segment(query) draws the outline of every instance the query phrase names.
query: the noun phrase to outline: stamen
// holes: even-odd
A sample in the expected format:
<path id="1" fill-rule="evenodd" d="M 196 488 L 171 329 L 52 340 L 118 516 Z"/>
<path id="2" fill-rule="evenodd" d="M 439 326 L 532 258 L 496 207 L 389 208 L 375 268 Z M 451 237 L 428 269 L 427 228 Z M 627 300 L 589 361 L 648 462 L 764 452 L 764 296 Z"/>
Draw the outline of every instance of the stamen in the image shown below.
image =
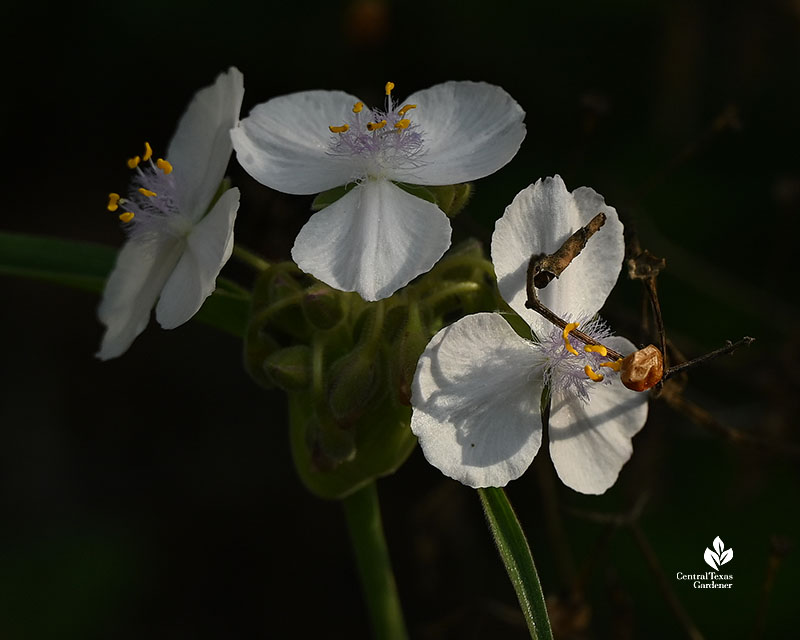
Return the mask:
<path id="1" fill-rule="evenodd" d="M 404 106 L 399 110 L 398 111 L 398 115 L 402 116 L 406 116 L 405 115 L 408 111 L 417 107 L 417 105 L 408 104 Z"/>
<path id="2" fill-rule="evenodd" d="M 373 131 L 378 130 L 386 126 L 387 122 L 385 119 L 379 122 L 375 123 L 371 122 L 367 124 L 367 128 L 369 131 Z"/>
<path id="3" fill-rule="evenodd" d="M 157 195 L 154 191 L 147 189 L 141 186 L 138 190 L 141 194 L 146 196 L 149 197 L 153 197 Z"/>
<path id="4" fill-rule="evenodd" d="M 604 362 L 599 365 L 601 367 L 607 367 L 617 372 L 621 370 L 623 360 L 619 358 L 619 360 L 611 362 Z"/>
<path id="5" fill-rule="evenodd" d="M 364 105 L 363 102 L 358 101 L 360 102 L 355 103 L 352 110 L 354 113 L 360 113 L 362 110 Z"/>
<path id="6" fill-rule="evenodd" d="M 107 207 L 108 211 L 115 212 L 118 208 L 118 204 L 121 198 L 119 194 L 115 193 L 110 193 L 108 196 L 108 202 Z"/>
<path id="7" fill-rule="evenodd" d="M 397 129 L 405 129 L 409 127 L 410 125 L 410 120 L 404 118 L 397 122 L 394 126 Z"/>
<path id="8" fill-rule="evenodd" d="M 395 88 L 395 84 L 391 81 L 386 83 L 385 88 L 385 92 L 387 96 L 391 96 L 391 91 Z"/>
<path id="9" fill-rule="evenodd" d="M 571 332 L 579 326 L 579 323 L 575 322 L 576 323 L 570 323 L 565 326 L 562 333 L 562 337 L 564 341 L 564 345 L 566 350 L 574 355 L 578 356 L 579 354 L 575 349 L 570 343 L 568 337 L 569 333 Z"/>
<path id="10" fill-rule="evenodd" d="M 348 124 L 344 124 L 340 126 L 329 126 L 329 130 L 333 133 L 339 133 L 339 134 L 347 132 L 349 130 L 349 126 Z"/>
<path id="11" fill-rule="evenodd" d="M 152 149 L 148 142 L 145 142 L 145 151 L 142 157 L 143 162 L 144 161 L 149 161 L 152 156 Z"/>
<path id="12" fill-rule="evenodd" d="M 140 162 L 140 158 L 139 156 L 136 156 L 127 160 L 127 165 L 129 169 L 134 169 L 138 166 Z"/>
<path id="13" fill-rule="evenodd" d="M 124 223 L 129 223 L 134 217 L 134 213 L 130 212 L 125 212 L 119 215 L 119 220 L 123 222 Z"/>
<path id="14" fill-rule="evenodd" d="M 156 166 L 163 171 L 165 175 L 170 174 L 173 170 L 172 165 L 166 160 L 159 158 L 156 162 Z"/>
<path id="15" fill-rule="evenodd" d="M 605 377 L 601 374 L 595 373 L 590 366 L 591 365 L 587 365 L 583 368 L 586 374 L 592 381 L 597 382 L 601 382 Z"/>
<path id="16" fill-rule="evenodd" d="M 607 356 L 607 348 L 602 345 L 586 345 L 584 348 L 586 352 L 593 352 L 597 353 L 601 356 Z"/>

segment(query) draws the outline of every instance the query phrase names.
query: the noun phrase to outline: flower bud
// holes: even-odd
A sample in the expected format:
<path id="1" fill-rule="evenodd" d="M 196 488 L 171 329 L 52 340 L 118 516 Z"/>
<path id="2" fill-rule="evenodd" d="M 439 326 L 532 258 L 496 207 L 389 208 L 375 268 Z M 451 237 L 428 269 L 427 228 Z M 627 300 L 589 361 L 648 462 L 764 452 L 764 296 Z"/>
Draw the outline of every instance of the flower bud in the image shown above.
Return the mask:
<path id="1" fill-rule="evenodd" d="M 308 388 L 311 377 L 311 349 L 306 345 L 296 345 L 275 351 L 263 360 L 263 369 L 267 379 L 279 387 L 287 391 L 300 391 Z"/>
<path id="2" fill-rule="evenodd" d="M 342 306 L 342 294 L 347 296 L 320 282 L 307 288 L 302 301 L 302 307 L 306 318 L 311 325 L 317 329 L 326 330 L 336 326 L 341 320 L 344 314 Z"/>
<path id="3" fill-rule="evenodd" d="M 356 446 L 353 433 L 337 424 L 330 416 L 313 414 L 306 429 L 307 445 L 311 453 L 311 463 L 317 472 L 332 472 L 343 463 L 354 460 L 356 453 Z"/>
<path id="4" fill-rule="evenodd" d="M 328 389 L 328 405 L 334 417 L 343 424 L 350 424 L 359 418 L 368 409 L 380 386 L 381 381 L 380 370 L 380 361 L 376 356 L 377 349 L 366 346 L 359 346 L 351 352 L 338 360 L 331 368 L 329 374 L 330 383 Z"/>

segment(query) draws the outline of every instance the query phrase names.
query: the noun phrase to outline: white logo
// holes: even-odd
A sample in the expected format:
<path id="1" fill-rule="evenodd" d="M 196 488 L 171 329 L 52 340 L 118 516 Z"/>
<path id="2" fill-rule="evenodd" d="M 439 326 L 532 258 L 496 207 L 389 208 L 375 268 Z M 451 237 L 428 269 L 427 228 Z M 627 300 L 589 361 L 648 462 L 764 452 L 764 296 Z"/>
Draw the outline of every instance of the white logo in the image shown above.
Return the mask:
<path id="1" fill-rule="evenodd" d="M 719 570 L 720 566 L 725 564 L 733 559 L 733 552 L 732 548 L 725 550 L 723 542 L 718 535 L 713 542 L 714 551 L 708 548 L 705 549 L 704 558 L 705 562 L 714 570 Z"/>

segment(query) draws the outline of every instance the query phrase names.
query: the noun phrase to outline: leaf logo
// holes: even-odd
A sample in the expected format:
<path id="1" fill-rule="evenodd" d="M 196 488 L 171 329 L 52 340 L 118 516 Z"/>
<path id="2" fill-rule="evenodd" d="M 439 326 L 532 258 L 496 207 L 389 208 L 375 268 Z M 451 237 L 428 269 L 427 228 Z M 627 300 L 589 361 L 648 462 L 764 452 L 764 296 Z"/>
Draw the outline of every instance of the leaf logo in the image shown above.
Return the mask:
<path id="1" fill-rule="evenodd" d="M 725 550 L 723 542 L 718 535 L 713 542 L 714 551 L 708 548 L 705 549 L 704 558 L 705 562 L 715 570 L 719 570 L 720 566 L 732 560 L 733 556 L 733 552 L 732 548 Z"/>

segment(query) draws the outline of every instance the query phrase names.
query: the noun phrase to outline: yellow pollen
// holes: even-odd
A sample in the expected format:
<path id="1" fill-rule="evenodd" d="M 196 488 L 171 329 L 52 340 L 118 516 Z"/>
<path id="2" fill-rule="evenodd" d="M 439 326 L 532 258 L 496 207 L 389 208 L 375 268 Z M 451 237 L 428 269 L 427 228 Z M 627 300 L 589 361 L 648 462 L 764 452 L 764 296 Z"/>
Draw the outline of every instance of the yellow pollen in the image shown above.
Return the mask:
<path id="1" fill-rule="evenodd" d="M 597 353 L 602 356 L 607 356 L 607 348 L 602 345 L 585 345 L 585 352 L 593 352 Z"/>
<path id="2" fill-rule="evenodd" d="M 127 161 L 127 165 L 129 169 L 135 169 L 138 165 L 140 162 L 140 157 L 138 156 L 134 156 L 136 157 L 131 158 Z"/>
<path id="3" fill-rule="evenodd" d="M 148 197 L 153 197 L 157 195 L 154 191 L 149 190 L 141 186 L 138 190 L 140 193 Z"/>
<path id="4" fill-rule="evenodd" d="M 384 127 L 388 123 L 385 119 L 379 122 L 375 123 L 371 122 L 367 124 L 367 128 L 369 131 L 373 131 L 378 130 Z"/>
<path id="5" fill-rule="evenodd" d="M 570 343 L 568 337 L 569 333 L 578 327 L 579 323 L 568 323 L 562 333 L 562 335 L 565 345 L 566 350 L 574 355 L 579 355 L 577 351 Z"/>
<path id="6" fill-rule="evenodd" d="M 398 111 L 398 113 L 401 117 L 405 115 L 408 111 L 417 107 L 417 105 L 408 104 L 404 106 Z"/>
<path id="7" fill-rule="evenodd" d="M 408 128 L 410 124 L 410 120 L 408 119 L 401 119 L 401 120 L 397 122 L 394 126 L 395 128 L 400 129 L 404 129 Z"/>
<path id="8" fill-rule="evenodd" d="M 392 91 L 395 87 L 394 83 L 390 81 L 386 83 L 385 88 L 385 92 L 387 96 L 390 96 Z"/>
<path id="9" fill-rule="evenodd" d="M 123 222 L 123 223 L 127 223 L 131 221 L 134 217 L 134 214 L 131 212 L 125 212 L 119 215 L 119 220 Z"/>
<path id="10" fill-rule="evenodd" d="M 363 102 L 358 101 L 353 107 L 352 110 L 355 113 L 359 113 L 362 111 L 363 107 Z"/>
<path id="11" fill-rule="evenodd" d="M 340 134 L 348 131 L 349 130 L 349 126 L 348 124 L 344 124 L 340 126 L 329 126 L 330 131 L 333 133 L 338 133 Z"/>
<path id="12" fill-rule="evenodd" d="M 156 166 L 161 170 L 167 175 L 171 173 L 173 169 L 172 165 L 166 160 L 159 158 L 156 162 Z"/>
<path id="13" fill-rule="evenodd" d="M 144 161 L 149 161 L 152 156 L 152 149 L 148 142 L 145 142 L 145 151 L 142 157 L 143 162 Z"/>
<path id="14" fill-rule="evenodd" d="M 599 382 L 603 380 L 604 376 L 600 374 L 594 372 L 588 364 L 584 368 L 585 373 L 591 380 L 595 382 Z"/>
<path id="15" fill-rule="evenodd" d="M 108 200 L 107 209 L 112 212 L 116 211 L 118 208 L 118 204 L 120 200 L 120 195 L 116 193 L 110 193 L 108 196 Z"/>
<path id="16" fill-rule="evenodd" d="M 600 364 L 599 367 L 608 367 L 617 372 L 621 370 L 622 364 L 622 359 L 616 361 L 610 362 L 605 362 Z"/>

